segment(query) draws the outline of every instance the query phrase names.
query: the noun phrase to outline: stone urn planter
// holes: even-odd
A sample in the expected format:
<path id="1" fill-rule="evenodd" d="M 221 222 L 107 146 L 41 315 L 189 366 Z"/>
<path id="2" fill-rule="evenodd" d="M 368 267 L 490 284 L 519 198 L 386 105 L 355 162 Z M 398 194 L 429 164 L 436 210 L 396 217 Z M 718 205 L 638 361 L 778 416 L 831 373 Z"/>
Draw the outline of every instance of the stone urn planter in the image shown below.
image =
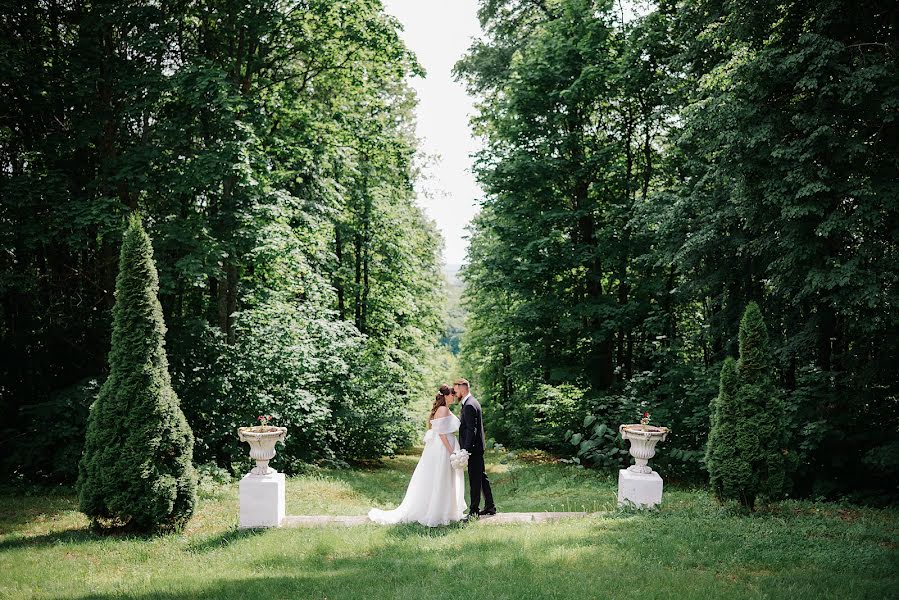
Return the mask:
<path id="1" fill-rule="evenodd" d="M 284 442 L 288 428 L 264 425 L 264 426 L 241 427 L 237 429 L 240 442 L 247 442 L 250 446 L 250 457 L 256 461 L 256 466 L 250 471 L 249 475 L 258 476 L 270 476 L 278 472 L 268 466 L 269 461 L 276 455 L 275 446 L 278 441 Z"/>
<path id="2" fill-rule="evenodd" d="M 634 473 L 645 474 L 654 473 L 648 465 L 648 461 L 655 455 L 655 446 L 660 441 L 664 441 L 670 430 L 666 427 L 662 427 L 639 424 L 623 424 L 618 428 L 622 438 L 630 441 L 630 454 L 635 458 L 635 464 L 630 466 L 627 470 Z"/>

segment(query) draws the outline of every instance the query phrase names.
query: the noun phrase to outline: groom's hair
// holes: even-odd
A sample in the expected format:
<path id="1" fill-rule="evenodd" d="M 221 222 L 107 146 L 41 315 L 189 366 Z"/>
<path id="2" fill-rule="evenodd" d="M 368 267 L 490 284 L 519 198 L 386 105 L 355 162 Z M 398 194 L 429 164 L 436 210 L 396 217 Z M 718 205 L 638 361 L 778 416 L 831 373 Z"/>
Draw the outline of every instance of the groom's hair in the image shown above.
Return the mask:
<path id="1" fill-rule="evenodd" d="M 461 385 L 470 388 L 470 386 L 469 381 L 463 378 L 461 379 L 457 379 L 454 383 L 454 385 Z"/>

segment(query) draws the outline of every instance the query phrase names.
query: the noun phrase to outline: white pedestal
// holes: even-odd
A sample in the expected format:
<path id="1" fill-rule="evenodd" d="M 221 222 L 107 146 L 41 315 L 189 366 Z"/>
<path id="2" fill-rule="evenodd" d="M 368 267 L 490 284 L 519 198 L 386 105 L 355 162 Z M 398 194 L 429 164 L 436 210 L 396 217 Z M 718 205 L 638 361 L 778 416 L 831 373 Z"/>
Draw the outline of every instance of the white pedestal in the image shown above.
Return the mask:
<path id="1" fill-rule="evenodd" d="M 239 492 L 240 528 L 269 527 L 281 527 L 284 519 L 286 510 L 285 489 L 285 477 L 283 473 L 272 472 L 268 475 L 262 476 L 248 474 L 243 477 L 239 485 Z"/>
<path id="2" fill-rule="evenodd" d="M 652 507 L 657 506 L 661 503 L 663 487 L 663 479 L 655 472 L 645 474 L 635 473 L 622 468 L 619 472 L 618 489 L 618 505 L 631 504 L 637 507 Z"/>

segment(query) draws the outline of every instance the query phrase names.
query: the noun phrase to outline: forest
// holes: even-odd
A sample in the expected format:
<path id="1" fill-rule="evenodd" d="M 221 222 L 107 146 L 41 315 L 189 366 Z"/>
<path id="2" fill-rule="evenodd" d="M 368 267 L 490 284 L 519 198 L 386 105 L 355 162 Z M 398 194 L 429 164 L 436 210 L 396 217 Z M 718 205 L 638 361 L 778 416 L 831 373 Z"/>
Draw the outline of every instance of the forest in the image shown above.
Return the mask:
<path id="1" fill-rule="evenodd" d="M 235 441 L 236 429 L 267 413 L 292 430 L 292 442 L 280 459 L 289 473 L 313 461 L 341 461 L 377 457 L 407 443 L 415 426 L 405 412 L 408 401 L 430 390 L 442 320 L 439 234 L 414 201 L 413 185 L 418 171 L 409 78 L 422 70 L 398 37 L 398 25 L 376 1 L 248 2 L 53 1 L 3 4 L 2 15 L 0 178 L 0 424 L 4 475 L 13 480 L 73 481 L 81 453 L 87 412 L 107 374 L 114 284 L 122 233 L 131 211 L 139 210 L 153 242 L 173 385 L 196 438 L 194 459 L 228 468 L 246 454 Z M 31 436 L 31 446 L 14 444 L 21 436 Z"/>
<path id="2" fill-rule="evenodd" d="M 71 483 L 77 475 L 89 409 L 108 373 L 115 282 L 122 236 L 131 214 L 138 212 L 153 244 L 172 383 L 195 439 L 193 461 L 234 470 L 247 453 L 235 441 L 236 428 L 269 413 L 292 434 L 275 463 L 290 475 L 314 464 L 335 467 L 395 453 L 419 437 L 423 419 L 418 407 L 455 359 L 483 404 L 489 438 L 510 448 L 544 449 L 573 463 L 608 471 L 626 463 L 617 425 L 637 422 L 645 412 L 674 433 L 654 462 L 674 480 L 705 481 L 711 407 L 725 360 L 738 355 L 740 319 L 754 302 L 767 327 L 790 472 L 789 495 L 879 502 L 899 495 L 899 68 L 899 14 L 892 2 L 704 0 L 633 5 L 607 0 L 482 0 L 479 13 L 483 33 L 455 66 L 456 76 L 479 101 L 471 124 L 483 141 L 475 171 L 484 192 L 463 270 L 464 329 L 455 310 L 447 316 L 441 233 L 415 200 L 421 165 L 409 79 L 425 74 L 379 0 L 185 1 L 48 0 L 34 3 L 2 2 L 0 21 L 0 475 L 8 482 Z"/>
<path id="3" fill-rule="evenodd" d="M 628 19 L 621 3 L 582 0 L 482 2 L 480 16 L 485 34 L 456 66 L 456 73 L 481 100 L 474 123 L 486 143 L 475 164 L 487 197 L 473 227 L 468 265 L 463 272 L 469 314 L 461 358 L 466 371 L 475 372 L 496 439 L 515 447 L 537 445 L 607 469 L 620 464 L 618 424 L 636 422 L 644 412 L 674 432 L 658 461 L 685 478 L 704 478 L 710 402 L 717 394 L 722 361 L 736 356 L 739 321 L 749 302 L 758 302 L 770 333 L 777 394 L 786 408 L 781 428 L 790 438 L 783 452 L 793 452 L 792 494 L 816 497 L 896 498 L 899 469 L 899 298 L 896 286 L 899 269 L 899 15 L 891 2 L 660 1 L 641 18 Z"/>

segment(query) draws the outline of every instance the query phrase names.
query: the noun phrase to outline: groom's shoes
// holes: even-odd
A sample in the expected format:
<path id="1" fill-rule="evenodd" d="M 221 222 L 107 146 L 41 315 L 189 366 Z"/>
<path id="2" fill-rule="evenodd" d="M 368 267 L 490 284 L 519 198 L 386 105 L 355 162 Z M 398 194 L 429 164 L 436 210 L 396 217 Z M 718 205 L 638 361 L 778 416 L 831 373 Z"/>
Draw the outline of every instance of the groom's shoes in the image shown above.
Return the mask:
<path id="1" fill-rule="evenodd" d="M 492 516 L 497 514 L 497 510 L 495 506 L 488 508 L 486 508 L 478 513 L 481 516 Z"/>
<path id="2" fill-rule="evenodd" d="M 462 522 L 467 523 L 473 520 L 479 519 L 478 518 L 481 512 L 477 511 L 470 511 L 462 518 Z"/>

